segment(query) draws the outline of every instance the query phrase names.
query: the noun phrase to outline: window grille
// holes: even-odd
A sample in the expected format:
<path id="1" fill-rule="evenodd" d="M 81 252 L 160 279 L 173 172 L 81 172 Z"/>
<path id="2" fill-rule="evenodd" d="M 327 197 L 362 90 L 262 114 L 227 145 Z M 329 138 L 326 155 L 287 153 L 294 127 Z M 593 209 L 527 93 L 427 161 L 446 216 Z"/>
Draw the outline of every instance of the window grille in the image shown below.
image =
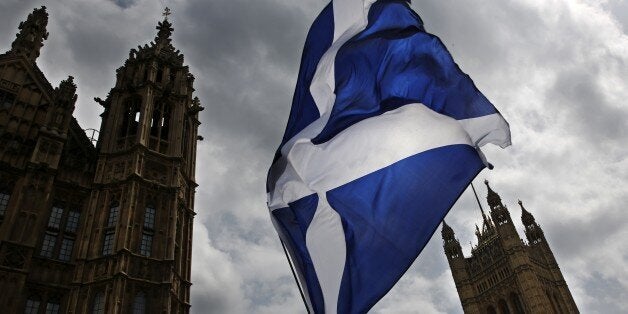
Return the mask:
<path id="1" fill-rule="evenodd" d="M 68 214 L 67 222 L 65 227 L 65 231 L 73 233 L 75 233 L 77 229 L 80 217 L 80 213 L 76 211 L 70 211 Z"/>
<path id="2" fill-rule="evenodd" d="M 46 232 L 44 236 L 44 237 L 40 253 L 40 255 L 44 257 L 51 258 L 55 246 L 57 235 L 52 233 Z"/>
<path id="3" fill-rule="evenodd" d="M 32 298 L 29 298 L 26 302 L 26 304 L 24 312 L 26 314 L 38 314 L 40 305 L 40 301 Z"/>
<path id="4" fill-rule="evenodd" d="M 60 228 L 61 221 L 63 216 L 63 213 L 64 209 L 59 207 L 54 206 L 56 207 L 53 207 L 49 218 L 48 226 L 49 228 L 58 229 Z"/>
<path id="5" fill-rule="evenodd" d="M 146 301 L 145 296 L 143 292 L 139 292 L 134 299 L 133 304 L 132 313 L 135 314 L 145 314 Z"/>
<path id="6" fill-rule="evenodd" d="M 59 254 L 59 260 L 64 261 L 69 261 L 71 256 L 74 243 L 74 239 L 68 238 L 64 238 L 62 242 L 61 248 Z"/>
<path id="7" fill-rule="evenodd" d="M 103 242 L 102 254 L 105 255 L 111 255 L 113 252 L 114 232 L 115 231 L 110 230 L 105 233 L 105 234 Z"/>
<path id="8" fill-rule="evenodd" d="M 105 312 L 105 300 L 103 292 L 99 292 L 94 298 L 92 308 L 92 313 L 95 314 L 104 314 Z"/>
<path id="9" fill-rule="evenodd" d="M 140 247 L 140 254 L 144 256 L 149 256 L 151 255 L 151 251 L 153 236 L 152 234 L 144 233 L 143 232 Z"/>
<path id="10" fill-rule="evenodd" d="M 155 218 L 155 214 L 156 210 L 153 206 L 149 206 L 145 208 L 144 221 L 144 228 L 147 229 L 154 229 Z"/>
<path id="11" fill-rule="evenodd" d="M 119 205 L 115 204 L 110 207 L 108 219 L 107 223 L 107 227 L 114 227 L 117 222 L 119 214 Z"/>
<path id="12" fill-rule="evenodd" d="M 48 302 L 46 306 L 46 314 L 59 314 L 60 306 L 61 305 L 57 302 Z"/>

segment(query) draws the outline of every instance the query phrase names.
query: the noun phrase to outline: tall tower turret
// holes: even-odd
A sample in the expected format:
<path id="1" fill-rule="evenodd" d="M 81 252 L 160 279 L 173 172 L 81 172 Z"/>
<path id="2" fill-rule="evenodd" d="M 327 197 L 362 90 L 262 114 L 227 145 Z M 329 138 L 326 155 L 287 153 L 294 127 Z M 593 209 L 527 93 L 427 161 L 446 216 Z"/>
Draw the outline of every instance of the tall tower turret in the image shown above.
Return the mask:
<path id="1" fill-rule="evenodd" d="M 506 206 L 503 205 L 500 197 L 490 186 L 488 180 L 485 180 L 485 184 L 487 187 L 487 201 L 489 205 L 490 209 L 490 214 L 494 223 L 499 231 L 504 232 L 512 233 L 516 233 L 516 230 L 514 226 L 509 212 Z"/>
<path id="2" fill-rule="evenodd" d="M 34 11 L 29 14 L 27 20 L 19 24 L 19 32 L 16 36 L 11 48 L 10 53 L 15 54 L 24 54 L 29 61 L 34 62 L 40 54 L 40 50 L 43 45 L 43 41 L 49 36 L 46 28 L 48 21 L 48 14 L 44 5 L 41 8 L 32 10 Z"/>
<path id="3" fill-rule="evenodd" d="M 577 313 L 578 309 L 565 281 L 556 259 L 552 251 L 541 227 L 536 221 L 533 215 L 525 209 L 521 200 L 517 203 L 520 205 L 522 213 L 522 222 L 524 226 L 526 237 L 528 241 L 530 256 L 538 263 L 542 263 L 546 265 L 552 285 L 548 285 L 545 289 L 545 293 L 555 313 Z"/>
<path id="4" fill-rule="evenodd" d="M 464 257 L 459 243 L 455 238 L 454 231 L 444 222 L 442 232 L 444 243 L 444 248 L 460 298 L 464 312 L 473 314 L 488 313 L 579 313 L 540 227 L 535 221 L 534 217 L 522 205 L 522 217 L 529 243 L 522 241 L 516 230 L 507 207 L 503 204 L 500 196 L 485 182 L 487 189 L 487 201 L 492 219 L 486 216 L 478 199 L 483 223 L 481 228 L 476 225 L 475 231 L 478 241 L 477 245 L 471 248 L 471 257 Z"/>
<path id="5" fill-rule="evenodd" d="M 457 259 L 463 259 L 464 257 L 462 253 L 462 249 L 459 241 L 455 238 L 455 234 L 452 228 L 444 221 L 443 222 L 442 232 L 442 237 L 444 242 L 444 246 L 445 252 L 447 257 L 450 262 Z"/>
<path id="6" fill-rule="evenodd" d="M 455 234 L 452 228 L 444 221 L 441 232 L 444 243 L 443 247 L 454 278 L 457 290 L 461 298 L 464 308 L 470 307 L 476 309 L 474 305 L 470 303 L 474 295 L 474 287 L 469 282 L 470 276 L 467 269 L 465 260 L 459 240 L 455 238 Z"/>
<path id="7" fill-rule="evenodd" d="M 76 275 L 85 284 L 73 292 L 76 309 L 82 312 L 91 312 L 100 309 L 108 313 L 124 313 L 142 309 L 147 313 L 189 313 L 192 227 L 194 214 L 195 169 L 198 121 L 198 114 L 203 108 L 193 93 L 194 77 L 183 63 L 184 57 L 171 43 L 172 25 L 167 18 L 157 24 L 158 33 L 152 43 L 130 50 L 129 57 L 117 71 L 117 82 L 105 100 L 96 99 L 104 108 L 97 150 L 99 154 L 94 182 L 95 188 L 90 201 L 90 243 L 79 248 L 79 256 L 83 263 Z"/>
<path id="8" fill-rule="evenodd" d="M 532 214 L 525 209 L 521 200 L 519 200 L 518 203 L 520 205 L 522 213 L 522 222 L 524 226 L 527 239 L 530 245 L 534 245 L 543 242 L 545 242 L 545 238 L 542 230 L 538 224 L 536 223 L 535 219 Z"/>

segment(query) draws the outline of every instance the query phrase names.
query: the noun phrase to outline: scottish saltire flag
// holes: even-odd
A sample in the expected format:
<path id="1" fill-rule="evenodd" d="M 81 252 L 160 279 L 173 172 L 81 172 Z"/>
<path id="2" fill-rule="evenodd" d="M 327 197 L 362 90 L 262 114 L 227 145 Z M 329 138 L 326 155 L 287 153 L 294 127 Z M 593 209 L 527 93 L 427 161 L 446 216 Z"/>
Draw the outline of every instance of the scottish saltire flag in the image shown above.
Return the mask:
<path id="1" fill-rule="evenodd" d="M 490 102 L 477 89 L 470 78 L 460 70 L 440 40 L 425 31 L 420 17 L 410 9 L 408 1 L 334 0 L 324 8 L 311 27 L 306 41 L 292 107 L 284 137 L 269 172 L 267 188 L 272 221 L 293 262 L 310 313 L 364 313 L 389 291 L 417 257 L 445 215 L 470 182 L 486 164 L 478 147 L 490 142 L 503 147 L 510 145 L 510 132 L 506 122 Z"/>

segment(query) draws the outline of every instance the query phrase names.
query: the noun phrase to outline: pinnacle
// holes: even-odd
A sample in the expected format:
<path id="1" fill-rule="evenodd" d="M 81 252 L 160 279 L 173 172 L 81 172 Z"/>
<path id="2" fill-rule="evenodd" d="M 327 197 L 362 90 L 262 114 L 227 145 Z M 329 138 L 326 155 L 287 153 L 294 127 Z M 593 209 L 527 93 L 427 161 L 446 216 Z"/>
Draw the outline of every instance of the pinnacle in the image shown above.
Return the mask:
<path id="1" fill-rule="evenodd" d="M 45 30 L 48 22 L 48 14 L 44 5 L 40 9 L 35 9 L 28 15 L 27 19 L 19 24 L 19 32 L 16 36 L 16 38 L 12 44 L 11 53 L 20 54 L 24 55 L 33 62 L 39 56 L 41 47 L 43 46 L 43 42 L 48 36 L 48 32 Z"/>
<path id="2" fill-rule="evenodd" d="M 443 220 L 443 226 L 441 231 L 443 239 L 452 238 L 453 238 L 454 232 L 452 228 Z"/>
<path id="3" fill-rule="evenodd" d="M 170 9 L 167 6 L 162 14 L 164 16 L 164 20 L 160 22 L 158 22 L 158 24 L 156 28 L 158 31 L 157 37 L 155 39 L 156 43 L 157 42 L 163 41 L 170 42 L 170 37 L 174 29 L 173 30 L 172 25 L 168 20 L 168 16 L 172 14 Z"/>
<path id="4" fill-rule="evenodd" d="M 501 201 L 501 199 L 499 195 L 494 191 L 492 189 L 489 184 L 489 182 L 490 181 L 486 180 L 483 182 L 486 184 L 488 192 L 487 195 L 487 200 L 490 206 L 493 207 L 500 205 Z"/>

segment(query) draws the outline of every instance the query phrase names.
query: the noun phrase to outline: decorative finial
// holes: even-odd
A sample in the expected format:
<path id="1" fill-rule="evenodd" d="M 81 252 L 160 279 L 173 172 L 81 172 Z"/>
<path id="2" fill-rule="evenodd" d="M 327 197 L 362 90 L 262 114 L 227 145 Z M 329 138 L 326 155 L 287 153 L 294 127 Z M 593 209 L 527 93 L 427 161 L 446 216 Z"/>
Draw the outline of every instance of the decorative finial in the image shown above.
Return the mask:
<path id="1" fill-rule="evenodd" d="M 169 15 L 171 15 L 172 14 L 170 9 L 167 7 L 163 10 L 165 11 L 161 14 L 163 15 L 165 20 L 167 20 Z"/>
<path id="2" fill-rule="evenodd" d="M 40 54 L 40 50 L 43 45 L 43 41 L 48 38 L 48 32 L 45 30 L 48 22 L 48 14 L 44 5 L 41 8 L 32 10 L 34 11 L 28 15 L 27 19 L 19 24 L 19 32 L 16 36 L 16 38 L 12 44 L 11 52 L 15 54 L 21 54 L 27 57 L 29 60 L 34 62 Z"/>
<path id="3" fill-rule="evenodd" d="M 59 87 L 55 88 L 55 102 L 60 106 L 65 107 L 69 107 L 73 106 L 77 98 L 76 91 L 77 87 L 74 81 L 74 76 L 69 76 L 68 78 L 60 82 Z"/>
<path id="4" fill-rule="evenodd" d="M 518 201 L 518 202 L 521 208 L 522 214 L 522 221 L 525 227 L 526 226 L 534 224 L 535 224 L 535 220 L 532 214 L 525 209 L 521 200 Z"/>

